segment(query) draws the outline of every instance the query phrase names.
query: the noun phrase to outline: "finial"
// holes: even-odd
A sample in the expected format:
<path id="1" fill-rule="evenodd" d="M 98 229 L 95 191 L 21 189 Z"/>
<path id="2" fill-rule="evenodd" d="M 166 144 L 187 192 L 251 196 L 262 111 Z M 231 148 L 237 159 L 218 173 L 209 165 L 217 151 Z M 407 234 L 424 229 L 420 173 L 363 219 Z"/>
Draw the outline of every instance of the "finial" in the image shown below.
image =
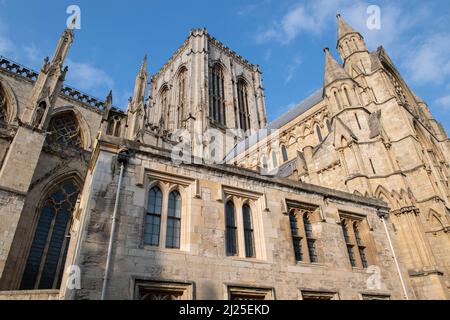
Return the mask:
<path id="1" fill-rule="evenodd" d="M 341 19 L 341 14 L 339 13 L 335 16 L 339 19 Z"/>
<path id="2" fill-rule="evenodd" d="M 322 50 L 326 53 L 329 53 L 329 49 L 330 48 L 326 47 Z"/>

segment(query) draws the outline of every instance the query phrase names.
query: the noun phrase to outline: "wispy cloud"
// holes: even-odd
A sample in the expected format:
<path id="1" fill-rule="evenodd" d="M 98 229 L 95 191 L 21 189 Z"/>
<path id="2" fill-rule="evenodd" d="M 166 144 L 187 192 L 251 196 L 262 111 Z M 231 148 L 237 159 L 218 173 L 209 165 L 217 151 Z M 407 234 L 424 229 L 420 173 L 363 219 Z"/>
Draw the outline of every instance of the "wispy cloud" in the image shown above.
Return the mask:
<path id="1" fill-rule="evenodd" d="M 300 56 L 296 56 L 293 61 L 288 67 L 287 74 L 285 81 L 286 84 L 290 82 L 292 80 L 301 64 L 302 64 L 302 59 Z"/>
<path id="2" fill-rule="evenodd" d="M 430 83 L 433 84 L 441 84 L 448 80 L 450 76 L 450 33 L 445 34 L 437 34 L 427 37 L 423 40 L 415 40 L 413 46 L 410 46 L 410 49 L 402 65 L 405 67 L 413 82 L 422 85 Z"/>
<path id="3" fill-rule="evenodd" d="M 6 25 L 0 20 L 0 54 L 4 55 L 8 55 L 13 53 L 15 51 L 15 47 L 13 43 L 9 38 L 7 34 L 8 29 Z"/>
<path id="4" fill-rule="evenodd" d="M 76 62 L 68 58 L 67 63 L 69 70 L 67 78 L 67 82 L 83 91 L 99 91 L 101 90 L 105 92 L 114 86 L 114 82 L 112 78 L 104 71 L 94 66 L 89 63 L 80 62 Z"/>
<path id="5" fill-rule="evenodd" d="M 450 110 L 450 95 L 446 95 L 436 100 L 435 103 L 436 105 L 445 109 Z"/>

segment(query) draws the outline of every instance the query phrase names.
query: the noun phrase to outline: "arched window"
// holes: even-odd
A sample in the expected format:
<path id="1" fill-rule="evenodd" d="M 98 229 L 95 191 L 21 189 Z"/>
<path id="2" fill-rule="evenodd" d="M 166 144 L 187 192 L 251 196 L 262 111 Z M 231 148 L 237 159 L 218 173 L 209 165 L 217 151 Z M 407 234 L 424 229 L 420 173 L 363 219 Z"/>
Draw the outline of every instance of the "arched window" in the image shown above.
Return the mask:
<path id="1" fill-rule="evenodd" d="M 169 89 L 165 86 L 160 93 L 159 101 L 161 109 L 161 113 L 163 118 L 162 120 L 164 121 L 166 130 L 170 130 L 173 122 L 172 115 L 172 111 L 170 110 L 169 99 Z"/>
<path id="2" fill-rule="evenodd" d="M 238 254 L 237 245 L 237 228 L 235 210 L 234 202 L 230 201 L 226 205 L 226 252 L 228 256 L 235 256 Z"/>
<path id="3" fill-rule="evenodd" d="M 70 238 L 70 223 L 72 214 L 75 207 L 80 189 L 74 180 L 66 180 L 55 187 L 46 197 L 41 208 L 34 236 L 27 260 L 21 283 L 20 290 L 34 290 L 57 289 L 60 287 Z"/>
<path id="4" fill-rule="evenodd" d="M 315 246 L 315 240 L 313 236 L 313 232 L 311 223 L 308 214 L 303 214 L 303 222 L 305 230 L 305 233 L 310 261 L 310 262 L 315 263 L 318 261 Z"/>
<path id="5" fill-rule="evenodd" d="M 56 143 L 61 144 L 65 146 L 81 148 L 82 146 L 82 141 L 81 137 L 80 128 L 76 119 L 72 112 L 67 112 L 54 116 L 51 120 L 49 126 L 49 130 L 51 133 L 48 138 L 50 143 Z"/>
<path id="6" fill-rule="evenodd" d="M 7 105 L 6 94 L 5 94 L 1 85 L 0 83 L 0 122 L 7 122 Z"/>
<path id="7" fill-rule="evenodd" d="M 222 69 L 220 65 L 216 62 L 209 70 L 209 84 L 210 106 L 210 118 L 215 122 L 217 122 L 223 125 L 226 125 L 225 101 L 224 86 L 224 77 Z"/>
<path id="8" fill-rule="evenodd" d="M 34 126 L 32 127 L 38 127 L 41 125 L 42 121 L 43 118 L 47 108 L 47 105 L 45 101 L 41 101 L 38 105 L 36 110 L 35 113 L 32 125 Z"/>
<path id="9" fill-rule="evenodd" d="M 321 130 L 319 126 L 317 124 L 316 129 L 317 136 L 319 140 L 319 142 L 321 142 L 323 141 L 323 138 Z"/>
<path id="10" fill-rule="evenodd" d="M 288 160 L 288 156 L 287 149 L 285 145 L 282 145 L 281 150 L 282 150 L 282 154 L 283 162 L 287 162 Z"/>
<path id="11" fill-rule="evenodd" d="M 337 91 L 334 92 L 334 97 L 337 105 L 340 110 L 342 109 L 342 106 L 340 101 L 339 96 Z"/>
<path id="12" fill-rule="evenodd" d="M 344 87 L 344 91 L 348 102 L 349 104 L 349 106 L 352 106 L 353 105 L 351 100 L 350 96 L 346 87 Z"/>
<path id="13" fill-rule="evenodd" d="M 167 219 L 166 247 L 167 248 L 176 249 L 180 249 L 181 224 L 181 197 L 179 191 L 172 191 L 169 196 L 168 212 Z"/>
<path id="14" fill-rule="evenodd" d="M 254 238 L 254 234 L 252 218 L 251 209 L 249 205 L 245 204 L 242 209 L 244 226 L 244 231 L 245 247 L 246 257 L 249 258 L 254 258 L 255 256 Z"/>
<path id="15" fill-rule="evenodd" d="M 122 125 L 121 118 L 117 116 L 116 116 L 109 118 L 106 134 L 109 135 L 119 137 L 120 138 Z"/>
<path id="16" fill-rule="evenodd" d="M 154 187 L 149 191 L 148 196 L 147 212 L 146 216 L 144 242 L 147 245 L 155 246 L 159 246 L 160 236 L 160 231 L 162 208 L 162 193 L 159 187 Z"/>
<path id="17" fill-rule="evenodd" d="M 278 153 L 275 151 L 273 151 L 272 154 L 272 168 L 277 168 L 278 166 Z"/>
<path id="18" fill-rule="evenodd" d="M 297 218 L 295 211 L 292 211 L 289 216 L 290 222 L 291 231 L 293 242 L 294 251 L 295 255 L 296 261 L 302 261 L 304 260 L 303 256 L 302 245 L 302 238 L 299 229 Z"/>
<path id="19" fill-rule="evenodd" d="M 186 117 L 186 79 L 187 71 L 188 70 L 184 69 L 180 72 L 178 79 L 178 108 L 177 113 L 178 119 L 177 126 L 178 124 L 178 129 L 183 128 L 185 128 L 186 122 L 185 123 Z"/>
<path id="20" fill-rule="evenodd" d="M 240 130 L 246 131 L 250 129 L 250 116 L 248 106 L 248 97 L 247 86 L 244 80 L 240 79 L 237 84 L 238 98 L 238 107 Z"/>

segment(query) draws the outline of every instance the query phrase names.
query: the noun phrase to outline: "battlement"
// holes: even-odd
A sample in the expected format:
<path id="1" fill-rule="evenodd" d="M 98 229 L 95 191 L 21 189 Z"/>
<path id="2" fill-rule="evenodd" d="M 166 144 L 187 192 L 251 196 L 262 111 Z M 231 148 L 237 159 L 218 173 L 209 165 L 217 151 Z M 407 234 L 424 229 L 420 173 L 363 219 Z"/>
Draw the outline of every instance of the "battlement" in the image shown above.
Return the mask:
<path id="1" fill-rule="evenodd" d="M 104 111 L 106 105 L 105 101 L 94 97 L 69 86 L 63 86 L 60 93 L 63 97 L 68 98 L 75 101 L 80 103 L 84 106 L 99 111 Z M 0 70 L 3 70 L 12 75 L 34 82 L 38 79 L 39 73 L 29 68 L 23 66 L 5 57 L 0 56 Z M 113 107 L 114 110 L 119 110 L 117 107 Z"/>

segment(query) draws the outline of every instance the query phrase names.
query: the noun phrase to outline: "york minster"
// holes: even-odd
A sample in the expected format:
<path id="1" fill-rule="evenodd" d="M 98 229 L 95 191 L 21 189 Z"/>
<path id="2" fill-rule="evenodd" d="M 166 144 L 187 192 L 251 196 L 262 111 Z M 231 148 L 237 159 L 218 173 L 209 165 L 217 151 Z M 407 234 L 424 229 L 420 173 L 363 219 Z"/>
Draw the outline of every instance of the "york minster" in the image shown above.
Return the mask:
<path id="1" fill-rule="evenodd" d="M 183 43 L 156 74 L 148 74 L 152 54 L 144 58 L 134 84 L 134 90 L 126 108 L 116 108 L 113 91 L 102 101 L 65 84 L 71 69 L 66 67 L 68 54 L 76 39 L 76 30 L 66 29 L 58 41 L 53 57 L 43 59 L 40 70 L 36 71 L 0 56 L 0 299 L 10 300 L 210 300 L 445 300 L 450 298 L 450 141 L 444 128 L 432 115 L 426 103 L 410 88 L 383 47 L 370 52 L 362 35 L 338 14 L 336 48 L 316 53 L 324 56 L 323 87 L 273 121 L 266 114 L 266 96 L 260 68 L 220 42 L 204 28 L 192 29 Z M 219 132 L 227 143 L 218 151 L 223 161 L 199 161 L 214 141 L 203 134 L 209 131 Z M 175 149 L 184 161 L 174 162 Z"/>

